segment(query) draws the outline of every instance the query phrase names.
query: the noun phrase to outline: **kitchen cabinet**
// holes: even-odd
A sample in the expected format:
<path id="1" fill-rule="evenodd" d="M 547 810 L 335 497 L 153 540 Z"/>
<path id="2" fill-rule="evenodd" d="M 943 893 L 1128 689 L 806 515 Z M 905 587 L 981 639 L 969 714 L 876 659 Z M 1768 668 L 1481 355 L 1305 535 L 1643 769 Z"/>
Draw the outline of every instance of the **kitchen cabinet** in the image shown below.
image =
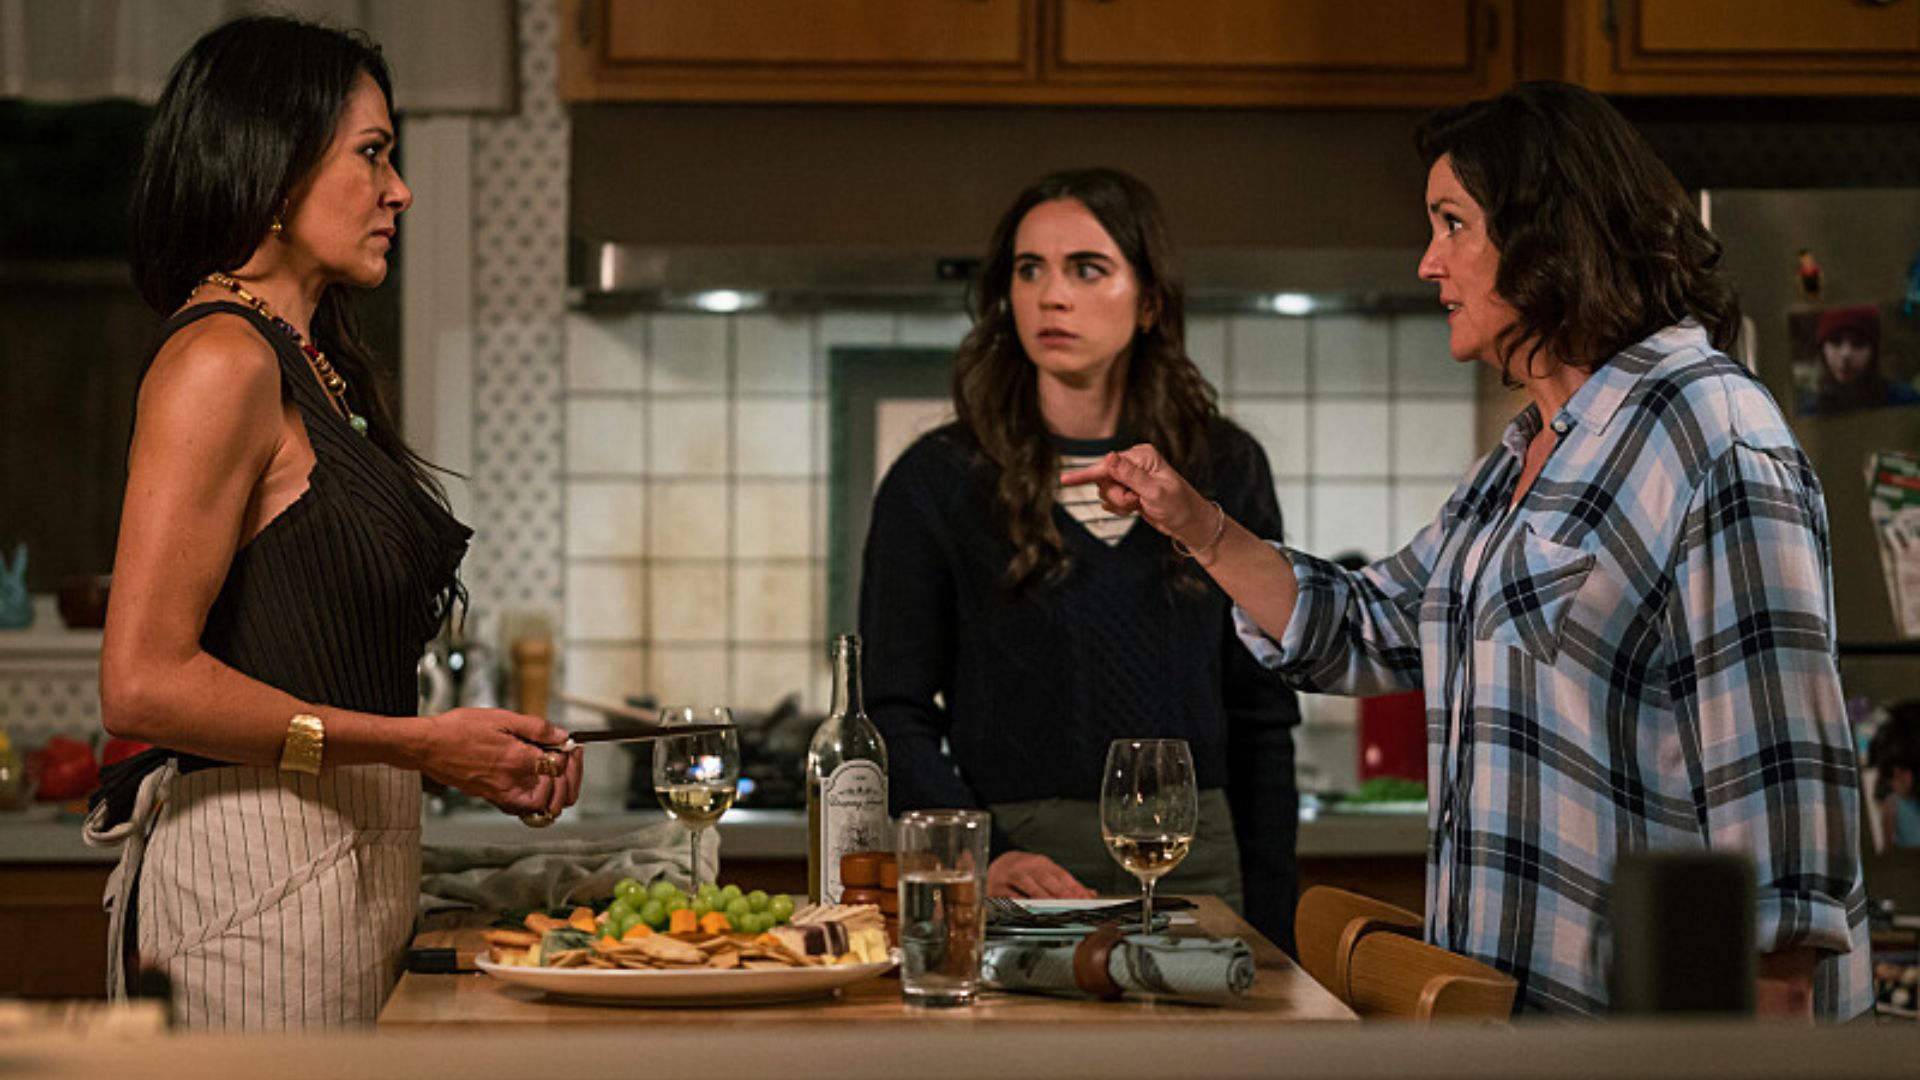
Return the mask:
<path id="1" fill-rule="evenodd" d="M 559 76 L 563 96 L 574 101 L 799 101 L 838 102 L 1183 105 L 1419 105 L 1451 102 L 1496 92 L 1512 82 L 1514 0 L 953 0 L 571 0 L 563 0 Z"/>
<path id="2" fill-rule="evenodd" d="M 1309 0 L 1279 4 L 1265 0 L 1048 0 L 1041 78 L 1049 99 L 1119 104 L 1405 104 L 1443 104 L 1496 93 L 1511 83 L 1512 4 L 1503 0 Z"/>
<path id="3" fill-rule="evenodd" d="M 1685 95 L 1906 95 L 1920 92 L 1920 4 L 1910 0 L 1581 0 L 1564 8 L 1564 25 L 1548 47 L 1561 49 L 1562 64 L 1544 71 L 1610 94 Z M 1562 14 L 1534 4 L 1522 13 L 1552 19 Z"/>
<path id="4" fill-rule="evenodd" d="M 924 101 L 975 100 L 1031 79 L 1033 0 L 667 0 L 563 0 L 561 30 L 560 85 L 562 96 L 571 100 L 718 101 Z"/>
<path id="5" fill-rule="evenodd" d="M 100 904 L 112 865 L 76 863 L 8 863 L 0 866 L 0 942 L 4 942 L 8 961 L 0 967 L 0 998 L 105 998 L 107 918 Z"/>

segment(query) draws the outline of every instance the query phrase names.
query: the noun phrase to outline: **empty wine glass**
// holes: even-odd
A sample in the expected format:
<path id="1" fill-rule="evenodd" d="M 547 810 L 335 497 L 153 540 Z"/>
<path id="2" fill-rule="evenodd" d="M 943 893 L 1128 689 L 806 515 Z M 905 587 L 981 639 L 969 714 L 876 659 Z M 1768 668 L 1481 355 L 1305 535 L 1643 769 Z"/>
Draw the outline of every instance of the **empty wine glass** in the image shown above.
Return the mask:
<path id="1" fill-rule="evenodd" d="M 1189 746 L 1183 739 L 1120 739 L 1110 744 L 1101 787 L 1100 812 L 1103 839 L 1115 860 L 1143 884 L 1142 933 L 1151 930 L 1153 889 L 1158 878 L 1176 867 L 1187 854 L 1198 825 L 1197 785 Z"/>
<path id="2" fill-rule="evenodd" d="M 740 771 L 739 745 L 730 710 L 725 707 L 698 708 L 690 706 L 674 706 L 661 710 L 660 723 L 667 727 L 695 724 L 728 724 L 728 730 L 655 739 L 653 776 L 656 795 L 663 807 L 690 831 L 689 893 L 696 891 L 700 885 L 699 842 L 700 832 L 717 821 L 733 802 Z"/>

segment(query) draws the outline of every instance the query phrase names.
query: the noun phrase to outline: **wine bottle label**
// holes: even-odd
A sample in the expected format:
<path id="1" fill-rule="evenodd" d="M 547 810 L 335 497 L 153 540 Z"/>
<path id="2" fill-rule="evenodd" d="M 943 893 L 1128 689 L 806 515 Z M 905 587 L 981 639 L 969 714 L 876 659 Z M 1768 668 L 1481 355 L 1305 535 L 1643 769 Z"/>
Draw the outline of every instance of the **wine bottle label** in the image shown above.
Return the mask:
<path id="1" fill-rule="evenodd" d="M 842 894 L 841 859 L 845 853 L 861 851 L 884 850 L 888 844 L 887 787 L 886 776 L 876 761 L 855 758 L 842 763 L 822 782 L 820 794 L 821 866 L 821 899 L 825 904 L 839 903 Z"/>

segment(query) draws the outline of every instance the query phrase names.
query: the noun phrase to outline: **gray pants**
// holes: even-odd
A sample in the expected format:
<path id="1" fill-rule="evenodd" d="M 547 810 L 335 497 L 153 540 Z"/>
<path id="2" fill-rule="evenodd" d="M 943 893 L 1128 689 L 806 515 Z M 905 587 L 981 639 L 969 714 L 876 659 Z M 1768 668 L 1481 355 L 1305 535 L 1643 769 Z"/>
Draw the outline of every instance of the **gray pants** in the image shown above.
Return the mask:
<path id="1" fill-rule="evenodd" d="M 1140 882 L 1114 860 L 1103 842 L 1097 801 L 1054 798 L 991 805 L 995 825 L 1020 848 L 1048 856 L 1088 887 L 1103 895 L 1132 896 L 1140 894 Z M 1242 912 L 1243 899 L 1238 850 L 1228 801 L 1224 789 L 1208 789 L 1198 793 L 1200 827 L 1187 858 L 1156 885 L 1156 894 L 1193 894 L 1218 896 L 1236 912 Z"/>

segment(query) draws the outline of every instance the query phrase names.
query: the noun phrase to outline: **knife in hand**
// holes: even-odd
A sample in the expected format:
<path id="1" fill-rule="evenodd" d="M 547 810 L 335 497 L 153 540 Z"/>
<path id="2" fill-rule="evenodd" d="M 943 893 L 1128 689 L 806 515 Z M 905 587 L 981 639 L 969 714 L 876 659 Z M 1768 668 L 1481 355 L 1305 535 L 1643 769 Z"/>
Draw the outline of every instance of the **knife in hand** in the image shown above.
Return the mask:
<path id="1" fill-rule="evenodd" d="M 545 748 L 564 752 L 595 743 L 619 743 L 738 730 L 734 725 L 712 723 L 677 725 L 661 725 L 654 716 L 644 711 L 621 704 L 608 703 L 580 696 L 562 693 L 558 696 L 563 703 L 597 712 L 609 718 L 636 721 L 634 725 L 620 728 L 570 731 L 567 743 Z"/>
<path id="2" fill-rule="evenodd" d="M 566 752 L 594 743 L 622 743 L 735 731 L 736 726 L 724 724 L 698 724 L 667 726 L 655 725 L 619 729 L 569 730 L 567 742 L 549 747 L 543 744 L 544 749 Z"/>

